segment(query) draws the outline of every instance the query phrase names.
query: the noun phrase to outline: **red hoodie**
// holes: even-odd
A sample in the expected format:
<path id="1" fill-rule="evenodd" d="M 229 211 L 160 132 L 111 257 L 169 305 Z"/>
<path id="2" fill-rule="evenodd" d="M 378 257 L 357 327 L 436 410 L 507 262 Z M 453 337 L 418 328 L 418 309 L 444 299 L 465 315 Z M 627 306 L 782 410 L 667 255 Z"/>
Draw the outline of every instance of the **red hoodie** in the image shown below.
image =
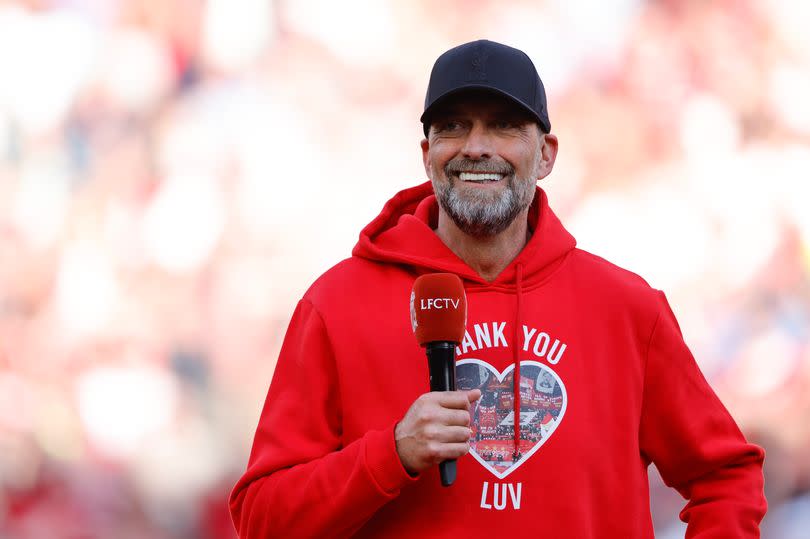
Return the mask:
<path id="1" fill-rule="evenodd" d="M 352 255 L 319 278 L 301 299 L 291 320 L 256 433 L 248 467 L 229 498 L 236 529 L 243 539 L 278 537 L 468 537 L 653 538 L 646 468 L 654 461 L 666 483 L 689 500 L 680 517 L 688 524 L 687 538 L 759 538 L 758 525 L 767 508 L 763 493 L 763 450 L 747 442 L 698 369 L 663 294 L 636 275 L 580 249 L 551 210 L 540 188 L 528 216 L 532 237 L 519 255 L 492 283 L 482 279 L 442 243 L 435 232 L 438 208 L 429 183 L 399 192 L 362 232 Z M 468 300 L 467 335 L 457 351 L 457 382 L 460 389 L 482 388 L 482 398 L 474 405 L 471 453 L 458 460 L 458 478 L 452 487 L 442 488 L 436 467 L 416 478 L 408 476 L 396 453 L 393 429 L 419 394 L 429 391 L 427 362 L 411 331 L 409 313 L 410 290 L 417 275 L 432 272 L 453 272 L 463 279 Z"/>

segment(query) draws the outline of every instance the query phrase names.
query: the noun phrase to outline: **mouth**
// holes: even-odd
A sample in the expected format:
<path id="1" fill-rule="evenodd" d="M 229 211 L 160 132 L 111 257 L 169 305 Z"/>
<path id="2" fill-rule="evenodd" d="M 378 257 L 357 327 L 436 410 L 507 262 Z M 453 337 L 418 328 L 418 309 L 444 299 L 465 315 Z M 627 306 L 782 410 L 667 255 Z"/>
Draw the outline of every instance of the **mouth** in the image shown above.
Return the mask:
<path id="1" fill-rule="evenodd" d="M 479 184 L 495 183 L 500 181 L 505 175 L 503 174 L 487 172 L 461 172 L 457 175 L 460 181 Z"/>

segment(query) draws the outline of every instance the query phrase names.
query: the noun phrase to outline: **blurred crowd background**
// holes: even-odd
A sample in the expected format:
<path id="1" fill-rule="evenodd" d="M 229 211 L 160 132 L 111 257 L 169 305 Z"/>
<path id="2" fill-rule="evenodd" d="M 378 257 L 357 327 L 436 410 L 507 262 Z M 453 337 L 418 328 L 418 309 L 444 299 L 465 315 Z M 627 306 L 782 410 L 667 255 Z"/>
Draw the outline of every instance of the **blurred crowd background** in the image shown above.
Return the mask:
<path id="1" fill-rule="evenodd" d="M 233 538 L 225 499 L 243 469 L 284 332 L 295 303 L 316 276 L 349 254 L 360 230 L 396 190 L 423 182 L 418 118 L 432 61 L 450 46 L 485 36 L 521 48 L 534 59 L 548 90 L 552 125 L 561 142 L 556 170 L 541 186 L 581 246 L 644 276 L 654 286 L 666 291 L 699 364 L 748 437 L 767 449 L 766 490 L 771 508 L 763 526 L 763 538 L 805 539 L 810 528 L 810 322 L 810 3 L 803 0 L 522 0 L 346 0 L 335 2 L 308 0 L 0 0 L 0 539 L 66 538 Z M 685 502 L 652 474 L 652 510 L 658 538 L 684 537 L 676 515 Z"/>

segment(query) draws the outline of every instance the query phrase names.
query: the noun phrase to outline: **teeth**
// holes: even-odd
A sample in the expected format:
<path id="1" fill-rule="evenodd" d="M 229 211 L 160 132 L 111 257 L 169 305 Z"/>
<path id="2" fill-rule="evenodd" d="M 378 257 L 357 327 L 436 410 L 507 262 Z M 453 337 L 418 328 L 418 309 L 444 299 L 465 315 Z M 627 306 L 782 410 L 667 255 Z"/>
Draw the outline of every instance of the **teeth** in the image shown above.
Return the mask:
<path id="1" fill-rule="evenodd" d="M 460 181 L 499 181 L 503 177 L 499 174 L 489 173 L 473 173 L 463 172 L 459 174 Z"/>

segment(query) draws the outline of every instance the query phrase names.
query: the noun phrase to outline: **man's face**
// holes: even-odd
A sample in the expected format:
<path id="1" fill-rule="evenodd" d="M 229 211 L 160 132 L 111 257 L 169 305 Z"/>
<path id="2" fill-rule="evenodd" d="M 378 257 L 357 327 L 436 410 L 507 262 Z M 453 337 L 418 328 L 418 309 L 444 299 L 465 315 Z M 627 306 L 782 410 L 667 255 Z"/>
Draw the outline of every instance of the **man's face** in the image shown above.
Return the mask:
<path id="1" fill-rule="evenodd" d="M 422 141 L 423 159 L 427 175 L 431 180 L 440 205 L 462 231 L 473 236 L 492 236 L 505 230 L 532 201 L 537 181 L 547 175 L 553 166 L 557 145 L 556 136 L 541 133 L 537 125 L 521 108 L 504 98 L 492 94 L 472 92 L 463 95 L 442 107 L 432 118 L 428 139 Z"/>

